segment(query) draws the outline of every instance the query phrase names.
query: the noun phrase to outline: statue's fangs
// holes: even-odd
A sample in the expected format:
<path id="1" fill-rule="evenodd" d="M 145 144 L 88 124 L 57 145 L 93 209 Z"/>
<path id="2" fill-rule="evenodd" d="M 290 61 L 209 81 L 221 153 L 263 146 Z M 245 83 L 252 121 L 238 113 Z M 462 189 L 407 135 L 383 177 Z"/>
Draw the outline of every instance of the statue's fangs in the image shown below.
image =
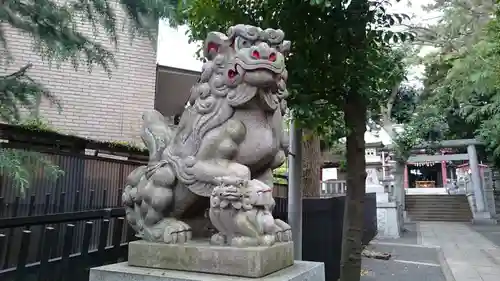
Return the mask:
<path id="1" fill-rule="evenodd" d="M 167 243 L 185 243 L 195 236 L 207 236 L 201 224 L 208 215 L 217 231 L 210 239 L 212 243 L 238 246 L 271 245 L 277 241 L 291 241 L 291 232 L 288 224 L 272 217 L 271 213 L 274 203 L 272 196 L 272 169 L 279 167 L 285 161 L 288 148 L 288 140 L 283 128 L 283 118 L 286 108 L 286 98 L 288 94 L 286 87 L 287 73 L 284 56 L 290 50 L 290 42 L 284 39 L 284 31 L 244 25 L 230 27 L 227 34 L 216 32 L 209 33 L 204 44 L 204 55 L 207 60 L 203 67 L 199 82 L 192 87 L 188 106 L 182 115 L 179 124 L 155 111 L 144 113 L 141 136 L 149 151 L 149 163 L 134 170 L 127 178 L 123 201 L 126 206 L 128 222 L 143 240 Z"/>

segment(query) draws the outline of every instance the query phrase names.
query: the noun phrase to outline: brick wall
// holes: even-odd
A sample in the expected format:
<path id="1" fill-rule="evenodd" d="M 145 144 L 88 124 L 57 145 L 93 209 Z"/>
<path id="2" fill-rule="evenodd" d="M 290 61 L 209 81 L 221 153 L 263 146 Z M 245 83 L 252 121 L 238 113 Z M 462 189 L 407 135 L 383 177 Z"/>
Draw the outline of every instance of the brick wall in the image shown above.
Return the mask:
<path id="1" fill-rule="evenodd" d="M 97 35 L 93 35 L 89 24 L 82 24 L 78 29 L 90 35 L 113 51 L 118 67 L 113 69 L 111 78 L 97 65 L 89 73 L 85 63 L 76 71 L 70 63 L 63 63 L 58 66 L 54 62 L 51 66 L 33 51 L 32 39 L 16 30 L 4 25 L 4 28 L 8 42 L 9 49 L 14 59 L 10 65 L 0 68 L 0 75 L 13 72 L 29 62 L 34 65 L 29 71 L 30 76 L 44 85 L 61 100 L 62 110 L 59 114 L 57 108 L 51 108 L 46 101 L 41 102 L 40 113 L 41 117 L 47 120 L 60 131 L 67 133 L 100 140 L 120 140 L 140 143 L 138 136 L 141 123 L 141 115 L 144 110 L 153 109 L 154 105 L 156 68 L 156 53 L 151 42 L 147 39 L 136 37 L 131 40 L 126 22 L 125 15 L 121 10 L 117 9 L 119 37 L 116 50 L 104 32 L 100 31 Z"/>

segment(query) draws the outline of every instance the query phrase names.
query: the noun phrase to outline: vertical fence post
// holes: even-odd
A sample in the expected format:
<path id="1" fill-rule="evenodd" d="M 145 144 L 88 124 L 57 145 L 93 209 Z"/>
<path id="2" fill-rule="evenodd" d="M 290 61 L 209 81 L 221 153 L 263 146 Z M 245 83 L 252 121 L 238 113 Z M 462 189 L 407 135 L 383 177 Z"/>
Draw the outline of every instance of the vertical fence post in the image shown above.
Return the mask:
<path id="1" fill-rule="evenodd" d="M 4 197 L 0 197 L 0 217 L 3 217 L 4 211 L 5 201 Z"/>
<path id="2" fill-rule="evenodd" d="M 87 276 L 86 271 L 87 271 L 87 267 L 90 265 L 89 254 L 90 243 L 91 241 L 93 229 L 93 222 L 89 221 L 85 223 L 83 238 L 83 239 L 81 247 L 81 262 L 82 266 L 81 268 L 81 272 L 77 272 L 78 276 Z M 82 281 L 88 281 L 83 279 L 87 279 L 86 278 L 82 278 L 82 279 Z"/>
<path id="3" fill-rule="evenodd" d="M 99 260 L 100 264 L 104 264 L 106 260 L 105 257 L 105 251 L 107 243 L 108 234 L 110 222 L 109 219 L 103 219 L 101 223 L 101 227 L 99 237 L 98 248 L 98 252 Z"/>
<path id="4" fill-rule="evenodd" d="M 106 206 L 107 198 L 107 189 L 104 189 L 103 191 L 103 195 L 101 207 L 104 208 L 108 207 Z"/>
<path id="5" fill-rule="evenodd" d="M 65 233 L 63 242 L 63 246 L 61 260 L 61 265 L 59 279 L 55 279 L 61 281 L 69 280 L 68 267 L 69 269 L 69 258 L 71 251 L 73 240 L 75 224 L 67 224 L 65 228 Z"/>
<path id="6" fill-rule="evenodd" d="M 10 255 L 12 244 L 13 236 L 15 229 L 10 228 L 8 231 L 8 234 L 5 257 L 4 262 L 3 268 L 6 269 L 9 265 Z M 18 196 L 17 196 L 14 201 L 12 213 L 12 217 L 17 217 L 18 213 L 20 197 Z"/>
<path id="7" fill-rule="evenodd" d="M 90 190 L 89 203 L 87 209 L 93 209 L 94 194 L 94 190 L 92 189 Z"/>
<path id="8" fill-rule="evenodd" d="M 73 205 L 73 211 L 79 211 L 80 204 L 79 200 L 80 202 L 80 191 L 78 190 L 76 190 L 75 197 Z"/>
<path id="9" fill-rule="evenodd" d="M 41 245 L 41 249 L 42 249 L 40 257 L 40 265 L 38 273 L 38 281 L 43 281 L 49 279 L 45 277 L 47 277 L 48 269 L 48 263 L 51 253 L 53 243 L 55 242 L 56 234 L 55 228 L 51 227 L 46 227 L 44 231 L 43 237 L 44 237 L 43 243 Z"/>
<path id="10" fill-rule="evenodd" d="M 35 206 L 35 201 L 36 197 L 33 193 L 33 195 L 31 195 L 29 204 L 28 208 L 28 212 L 27 216 L 32 216 Z M 28 230 L 30 229 L 30 226 L 26 226 L 25 229 Z"/>
<path id="11" fill-rule="evenodd" d="M 7 236 L 2 233 L 0 233 L 0 268 L 3 268 L 3 260 L 5 245 L 7 241 Z"/>
<path id="12" fill-rule="evenodd" d="M 23 281 L 25 277 L 26 273 L 26 264 L 29 251 L 30 241 L 31 235 L 31 231 L 27 230 L 23 230 L 22 236 L 21 239 L 21 243 L 20 250 L 17 262 L 16 271 L 16 276 L 15 280 L 18 281 Z"/>
<path id="13" fill-rule="evenodd" d="M 123 233 L 124 217 L 120 217 L 115 219 L 114 223 L 113 238 L 112 236 L 113 242 L 113 259 L 116 259 L 117 262 L 120 257 L 121 249 L 122 232 Z"/>
<path id="14" fill-rule="evenodd" d="M 50 204 L 51 194 L 49 193 L 47 193 L 45 197 L 44 208 L 43 214 L 48 214 L 50 210 Z"/>
<path id="15" fill-rule="evenodd" d="M 41 257 L 43 249 L 44 241 L 46 233 L 46 229 L 45 228 L 43 232 L 42 230 L 39 240 L 39 248 L 37 252 L 37 256 L 36 260 L 41 260 Z M 48 192 L 45 196 L 44 207 L 43 214 L 45 215 L 49 213 L 50 209 L 50 204 L 51 194 L 49 193 Z M 42 228 L 44 227 L 46 226 L 42 226 Z"/>
<path id="16" fill-rule="evenodd" d="M 61 192 L 59 199 L 58 213 L 63 213 L 65 210 L 65 198 L 66 194 L 65 192 Z"/>
<path id="17" fill-rule="evenodd" d="M 117 205 L 117 207 L 122 207 L 122 197 L 123 189 L 120 187 L 118 190 Z"/>

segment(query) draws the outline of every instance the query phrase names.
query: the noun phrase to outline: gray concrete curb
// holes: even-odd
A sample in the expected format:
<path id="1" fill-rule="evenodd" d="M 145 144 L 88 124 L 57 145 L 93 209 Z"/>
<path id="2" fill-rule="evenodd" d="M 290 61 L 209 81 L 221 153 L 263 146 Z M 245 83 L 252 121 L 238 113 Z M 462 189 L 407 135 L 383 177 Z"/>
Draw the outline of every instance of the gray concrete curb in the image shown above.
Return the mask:
<path id="1" fill-rule="evenodd" d="M 444 254 L 441 248 L 439 247 L 438 249 L 437 247 L 438 259 L 441 266 L 441 269 L 445 277 L 446 281 L 456 281 L 450 268 L 444 256 Z"/>

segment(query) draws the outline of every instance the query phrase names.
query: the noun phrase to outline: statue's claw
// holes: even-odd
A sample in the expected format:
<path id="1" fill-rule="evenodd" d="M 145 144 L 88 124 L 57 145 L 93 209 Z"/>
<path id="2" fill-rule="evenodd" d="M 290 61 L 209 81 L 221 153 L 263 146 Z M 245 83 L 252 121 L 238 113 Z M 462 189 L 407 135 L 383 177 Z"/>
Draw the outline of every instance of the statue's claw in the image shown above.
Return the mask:
<path id="1" fill-rule="evenodd" d="M 277 236 L 275 235 L 267 234 L 260 237 L 259 238 L 259 245 L 262 246 L 271 246 L 276 243 L 277 239 Z"/>
<path id="2" fill-rule="evenodd" d="M 290 225 L 279 219 L 275 219 L 275 223 L 278 229 L 276 233 L 276 241 L 279 242 L 287 242 L 292 241 L 292 233 Z"/>
<path id="3" fill-rule="evenodd" d="M 168 244 L 181 243 L 185 243 L 191 240 L 192 236 L 192 232 L 190 226 L 183 222 L 169 217 L 166 221 L 166 226 L 164 230 L 163 237 L 163 242 Z"/>
<path id="4" fill-rule="evenodd" d="M 233 237 L 230 242 L 229 245 L 235 247 L 245 247 L 258 246 L 260 241 L 259 242 L 259 238 L 244 236 L 236 236 L 238 237 Z"/>
<path id="5" fill-rule="evenodd" d="M 227 241 L 227 237 L 220 233 L 215 233 L 217 234 L 212 235 L 210 241 L 210 243 L 214 245 L 218 245 L 221 246 L 226 245 Z"/>

